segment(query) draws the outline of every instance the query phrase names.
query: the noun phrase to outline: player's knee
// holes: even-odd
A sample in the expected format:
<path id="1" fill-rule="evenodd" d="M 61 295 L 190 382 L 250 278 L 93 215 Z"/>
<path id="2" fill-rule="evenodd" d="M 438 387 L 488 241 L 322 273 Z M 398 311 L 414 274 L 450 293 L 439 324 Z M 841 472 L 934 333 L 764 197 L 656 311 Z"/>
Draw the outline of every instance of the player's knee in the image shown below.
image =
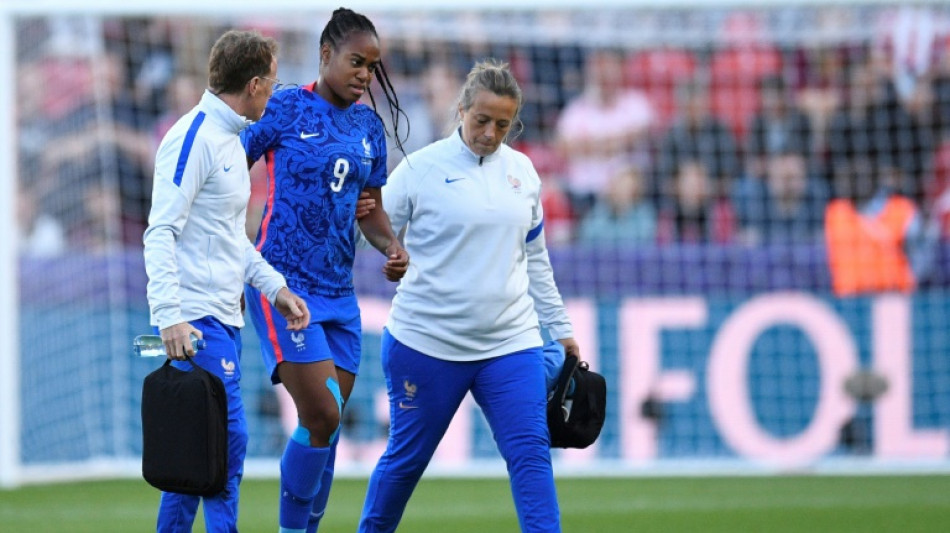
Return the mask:
<path id="1" fill-rule="evenodd" d="M 331 436 L 339 426 L 339 415 L 337 411 L 322 410 L 309 410 L 309 416 L 300 416 L 298 428 L 294 432 L 300 435 L 294 439 L 302 443 L 310 446 L 323 447 L 329 445 Z"/>
<path id="2" fill-rule="evenodd" d="M 305 409 L 300 411 L 300 426 L 306 430 L 310 436 L 316 436 L 316 440 L 321 446 L 332 444 L 337 438 L 341 421 L 342 397 L 338 383 L 332 378 L 328 378 L 326 384 L 334 401 L 322 401 Z"/>

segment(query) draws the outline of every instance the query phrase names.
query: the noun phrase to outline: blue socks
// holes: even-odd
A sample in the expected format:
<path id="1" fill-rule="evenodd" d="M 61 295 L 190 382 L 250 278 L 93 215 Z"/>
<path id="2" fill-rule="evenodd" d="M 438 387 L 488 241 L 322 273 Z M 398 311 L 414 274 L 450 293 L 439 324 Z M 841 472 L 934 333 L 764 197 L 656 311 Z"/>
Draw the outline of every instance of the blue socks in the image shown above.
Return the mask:
<path id="1" fill-rule="evenodd" d="M 306 533 L 312 507 L 331 451 L 331 447 L 315 448 L 309 446 L 309 431 L 299 426 L 288 442 L 281 459 L 281 490 L 279 515 L 280 533 Z"/>
<path id="2" fill-rule="evenodd" d="M 334 467 L 338 440 L 334 440 L 330 447 L 330 454 L 326 464 L 317 494 L 314 499 L 306 533 L 317 533 L 320 521 L 325 513 L 334 474 Z"/>
<path id="3" fill-rule="evenodd" d="M 314 448 L 310 446 L 310 432 L 299 424 L 292 434 L 281 459 L 281 492 L 279 516 L 279 533 L 315 533 L 325 512 L 334 471 L 335 454 L 340 428 L 336 427 L 329 440 L 330 446 L 323 448 Z M 339 385 L 335 379 L 327 377 L 326 385 L 335 398 L 338 408 L 342 414 L 343 401 Z"/>

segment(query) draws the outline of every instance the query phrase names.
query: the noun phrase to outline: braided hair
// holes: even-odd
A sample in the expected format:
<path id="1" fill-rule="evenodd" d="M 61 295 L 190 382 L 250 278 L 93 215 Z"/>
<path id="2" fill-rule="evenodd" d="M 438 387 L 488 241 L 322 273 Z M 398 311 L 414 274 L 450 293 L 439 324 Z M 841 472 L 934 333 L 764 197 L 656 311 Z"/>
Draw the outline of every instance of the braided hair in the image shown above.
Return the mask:
<path id="1" fill-rule="evenodd" d="M 342 6 L 333 12 L 330 20 L 323 29 L 320 38 L 320 46 L 327 44 L 331 49 L 336 50 L 354 33 L 369 33 L 378 39 L 378 35 L 374 24 L 365 16 Z M 406 119 L 406 139 L 408 139 L 409 129 L 408 116 L 400 106 L 395 90 L 381 60 L 376 68 L 377 78 L 387 101 L 393 128 L 392 137 L 400 151 L 405 155 L 404 141 L 399 135 L 400 115 Z M 377 107 L 371 88 L 366 88 L 375 111 Z"/>

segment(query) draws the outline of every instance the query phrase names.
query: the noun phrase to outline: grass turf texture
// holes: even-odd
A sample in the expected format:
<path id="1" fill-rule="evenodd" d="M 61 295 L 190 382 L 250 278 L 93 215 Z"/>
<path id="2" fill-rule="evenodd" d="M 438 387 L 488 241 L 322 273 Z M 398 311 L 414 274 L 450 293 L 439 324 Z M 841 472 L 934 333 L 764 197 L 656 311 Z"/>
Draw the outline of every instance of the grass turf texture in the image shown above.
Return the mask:
<path id="1" fill-rule="evenodd" d="M 807 477 L 558 479 L 564 533 L 691 532 L 924 532 L 947 531 L 950 523 L 950 476 L 875 477 Z M 0 490 L 0 531 L 7 533 L 56 531 L 85 532 L 153 532 L 158 492 L 143 481 L 130 480 L 28 486 L 17 490 Z M 455 533 L 516 532 L 518 527 L 506 480 L 424 479 L 410 501 L 399 531 L 411 532 L 442 531 Z M 247 480 L 243 483 L 239 527 L 243 533 L 276 532 L 277 482 L 272 480 Z M 366 484 L 365 480 L 344 479 L 336 481 L 320 533 L 353 532 L 356 528 Z M 194 531 L 204 531 L 200 510 Z"/>

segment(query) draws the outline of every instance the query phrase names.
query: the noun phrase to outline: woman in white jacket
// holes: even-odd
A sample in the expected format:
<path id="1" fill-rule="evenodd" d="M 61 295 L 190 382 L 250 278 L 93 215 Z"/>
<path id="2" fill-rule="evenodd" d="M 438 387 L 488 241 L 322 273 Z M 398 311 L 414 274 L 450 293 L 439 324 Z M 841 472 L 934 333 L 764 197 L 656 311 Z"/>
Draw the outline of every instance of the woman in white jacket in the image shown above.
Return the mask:
<path id="1" fill-rule="evenodd" d="M 394 532 L 410 496 L 460 404 L 469 390 L 484 412 L 509 471 L 514 501 L 523 532 L 561 531 L 545 413 L 546 395 L 541 326 L 571 354 L 580 355 L 556 284 L 545 246 L 539 176 L 528 158 L 503 143 L 516 123 L 523 96 L 507 65 L 491 60 L 476 64 L 461 91 L 459 102 L 460 127 L 448 137 L 409 155 L 391 174 L 383 191 L 383 204 L 397 233 L 405 226 L 404 245 L 413 260 L 397 291 L 382 342 L 382 361 L 390 400 L 391 428 L 387 447 L 371 478 L 358 531 L 363 532 Z"/>

